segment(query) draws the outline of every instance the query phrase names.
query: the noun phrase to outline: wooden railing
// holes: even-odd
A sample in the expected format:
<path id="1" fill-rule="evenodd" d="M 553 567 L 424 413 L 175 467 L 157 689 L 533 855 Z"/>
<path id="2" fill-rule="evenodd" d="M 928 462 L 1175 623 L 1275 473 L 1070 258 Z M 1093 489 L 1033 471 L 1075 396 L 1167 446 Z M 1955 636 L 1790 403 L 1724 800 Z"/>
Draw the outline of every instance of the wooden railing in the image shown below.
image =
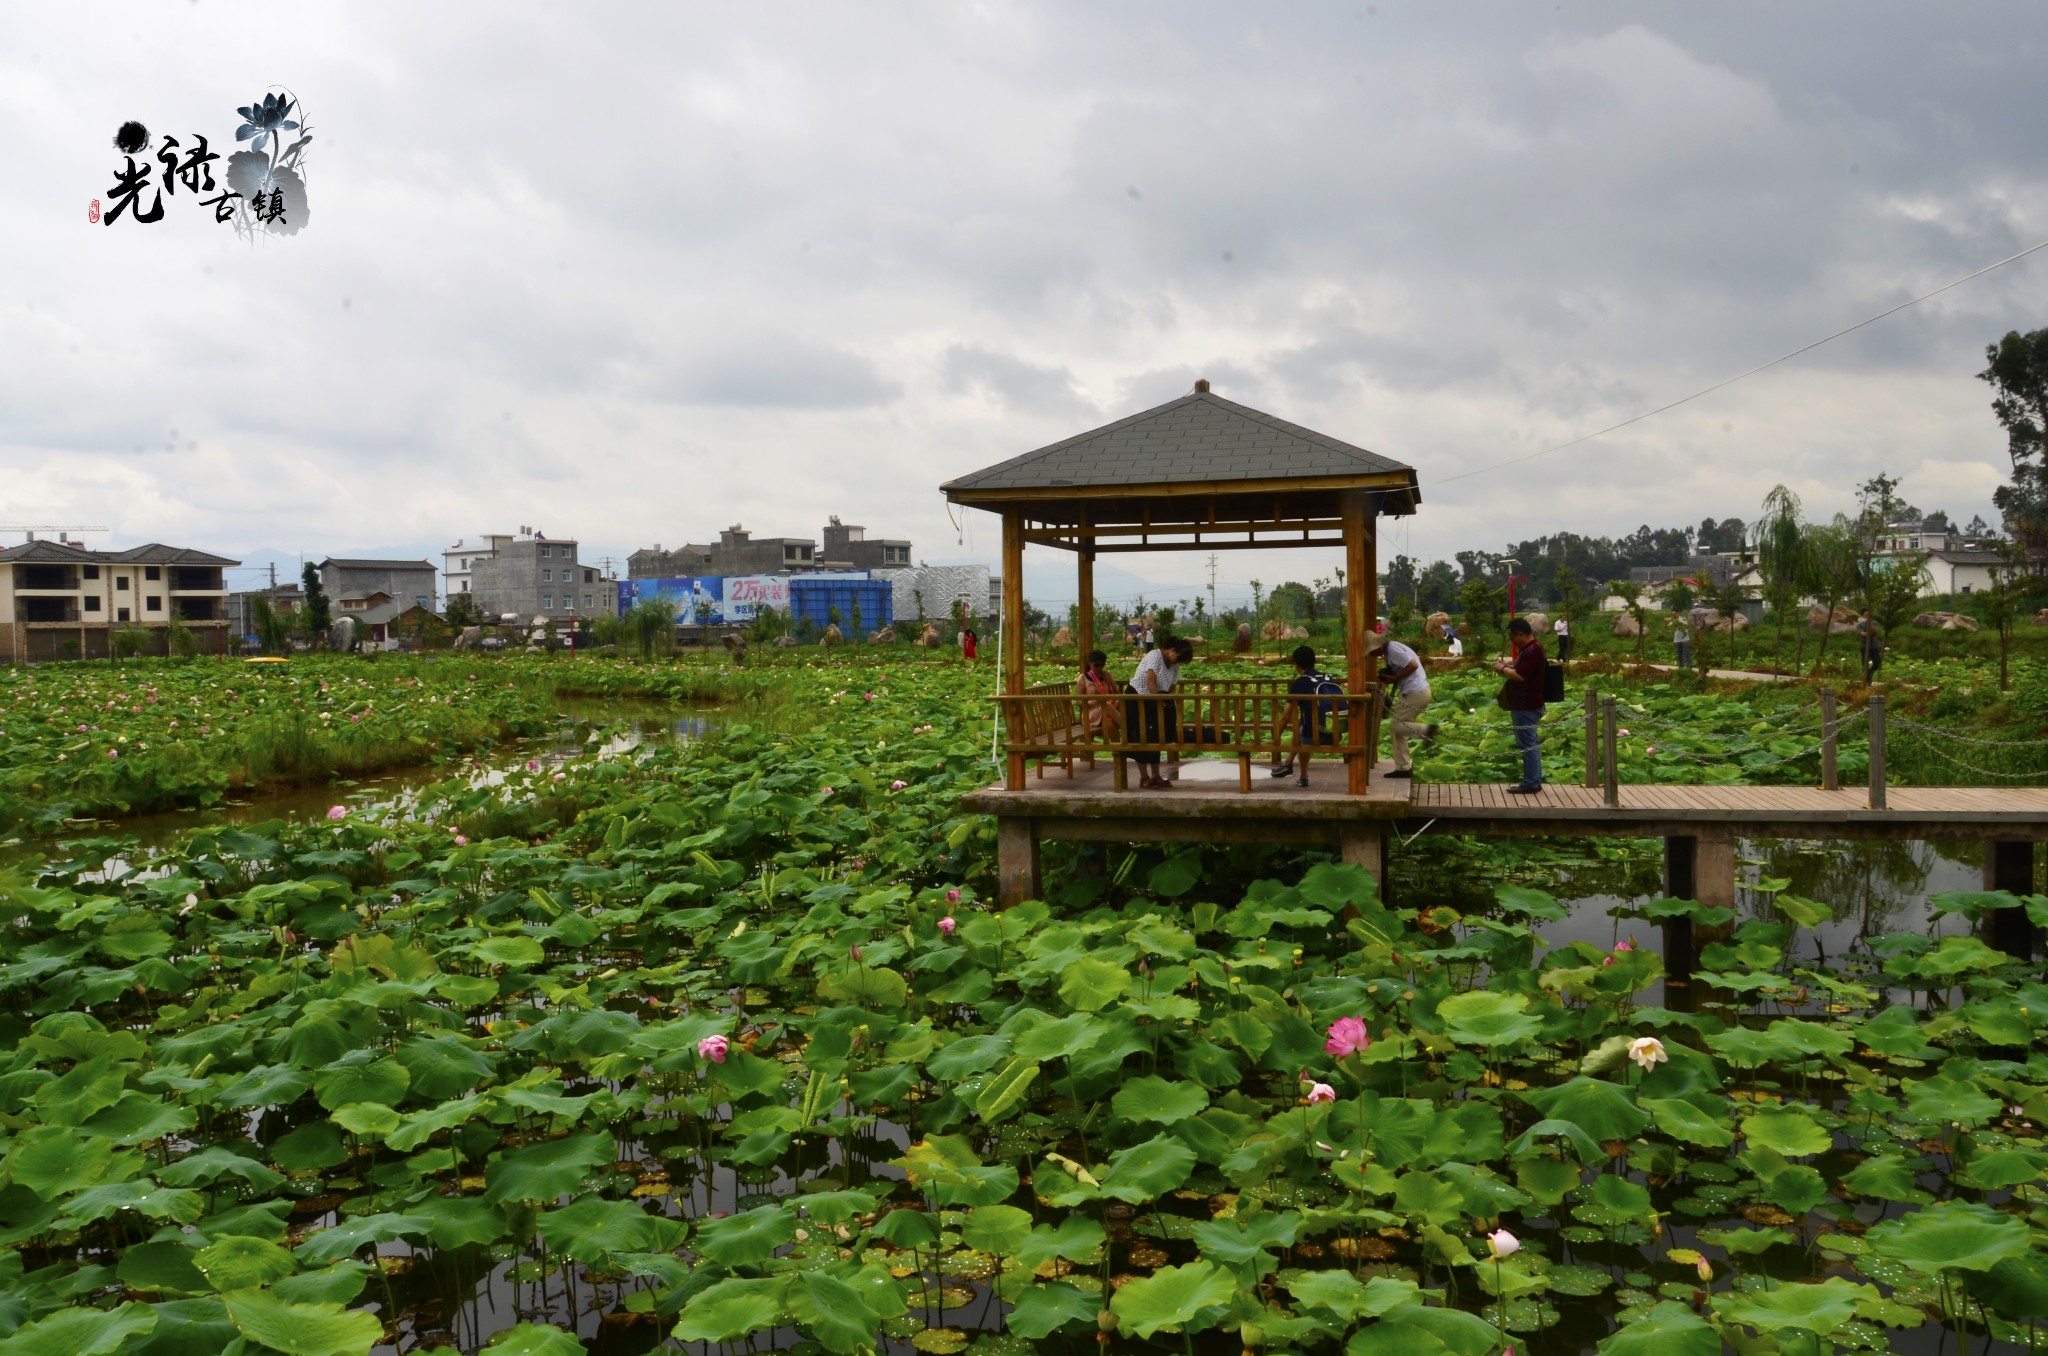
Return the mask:
<path id="1" fill-rule="evenodd" d="M 1291 695 L 1282 679 L 1183 679 L 1170 694 L 1081 695 L 1072 683 L 1040 684 L 1019 695 L 995 697 L 1003 714 L 1009 790 L 1022 790 L 1025 764 L 1035 762 L 1041 779 L 1046 761 L 1058 761 L 1071 778 L 1076 757 L 1092 763 L 1098 753 L 1114 758 L 1114 788 L 1127 790 L 1126 758 L 1133 753 L 1158 752 L 1174 763 L 1184 754 L 1226 752 L 1238 758 L 1240 792 L 1252 790 L 1252 758 L 1262 755 L 1270 762 L 1306 746 L 1313 758 L 1343 759 L 1350 794 L 1365 794 L 1379 732 L 1379 694 L 1376 683 L 1338 695 Z M 1303 746 L 1297 738 L 1306 717 L 1317 738 Z"/>

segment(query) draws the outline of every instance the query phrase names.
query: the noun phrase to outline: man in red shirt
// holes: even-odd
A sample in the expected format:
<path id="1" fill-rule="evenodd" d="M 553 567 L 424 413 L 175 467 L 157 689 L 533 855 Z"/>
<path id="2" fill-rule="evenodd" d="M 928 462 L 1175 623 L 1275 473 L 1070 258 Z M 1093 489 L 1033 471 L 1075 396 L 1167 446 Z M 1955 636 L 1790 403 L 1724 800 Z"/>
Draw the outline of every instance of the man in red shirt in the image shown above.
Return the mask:
<path id="1" fill-rule="evenodd" d="M 1545 654 L 1528 620 L 1517 617 L 1508 627 L 1513 654 L 1495 662 L 1495 669 L 1507 679 L 1499 701 L 1510 713 L 1516 742 L 1522 758 L 1521 783 L 1509 789 L 1511 794 L 1536 794 L 1542 790 L 1542 771 L 1539 741 L 1539 726 L 1544 706 Z"/>

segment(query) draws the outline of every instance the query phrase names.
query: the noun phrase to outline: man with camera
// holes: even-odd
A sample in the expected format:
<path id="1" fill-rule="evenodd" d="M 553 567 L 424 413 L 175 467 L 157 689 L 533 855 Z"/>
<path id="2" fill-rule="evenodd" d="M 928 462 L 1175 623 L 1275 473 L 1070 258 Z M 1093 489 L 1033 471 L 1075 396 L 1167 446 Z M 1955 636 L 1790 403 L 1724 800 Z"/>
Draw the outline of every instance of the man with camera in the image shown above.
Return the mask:
<path id="1" fill-rule="evenodd" d="M 1432 695 L 1420 657 L 1413 649 L 1382 632 L 1367 637 L 1366 652 L 1383 656 L 1378 676 L 1380 683 L 1393 694 L 1388 723 L 1392 738 L 1393 769 L 1386 776 L 1396 778 L 1412 778 L 1411 740 L 1425 741 L 1434 738 L 1438 729 L 1437 725 L 1422 723 L 1419 718 L 1429 704 Z"/>

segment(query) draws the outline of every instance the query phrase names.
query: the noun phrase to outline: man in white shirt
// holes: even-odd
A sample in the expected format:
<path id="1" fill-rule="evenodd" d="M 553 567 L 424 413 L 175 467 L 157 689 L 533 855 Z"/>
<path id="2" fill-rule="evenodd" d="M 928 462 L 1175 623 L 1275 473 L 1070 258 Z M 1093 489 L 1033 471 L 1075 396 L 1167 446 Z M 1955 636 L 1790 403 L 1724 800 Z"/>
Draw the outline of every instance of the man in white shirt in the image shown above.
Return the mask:
<path id="1" fill-rule="evenodd" d="M 1571 642 L 1571 634 L 1568 621 L 1561 616 L 1554 621 L 1553 630 L 1557 645 L 1558 658 L 1561 663 L 1570 659 Z"/>
<path id="2" fill-rule="evenodd" d="M 1379 633 L 1367 637 L 1366 647 L 1369 655 L 1381 654 L 1381 681 L 1393 688 L 1395 694 L 1389 721 L 1394 769 L 1385 775 L 1395 778 L 1412 778 L 1411 739 L 1424 740 L 1435 738 L 1438 726 L 1418 721 L 1432 696 L 1419 654 L 1404 644 Z"/>

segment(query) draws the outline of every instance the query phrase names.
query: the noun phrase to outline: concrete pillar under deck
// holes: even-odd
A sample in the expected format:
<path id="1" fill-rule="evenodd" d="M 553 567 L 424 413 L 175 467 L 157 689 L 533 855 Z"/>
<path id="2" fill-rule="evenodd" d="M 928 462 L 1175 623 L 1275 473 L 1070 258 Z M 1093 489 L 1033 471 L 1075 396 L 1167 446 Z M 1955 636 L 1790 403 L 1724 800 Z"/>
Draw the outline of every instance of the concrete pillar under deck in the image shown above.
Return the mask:
<path id="1" fill-rule="evenodd" d="M 1026 816 L 999 816 L 997 820 L 999 889 L 999 907 L 1008 908 L 1029 899 L 1042 898 L 1040 852 L 1035 822 Z"/>
<path id="2" fill-rule="evenodd" d="M 2023 897 L 2034 893 L 2035 844 L 2029 841 L 1993 840 L 1984 844 L 1983 884 L 1986 891 L 2003 891 Z M 2030 959 L 2039 948 L 2039 931 L 2022 908 L 1994 910 L 1987 917 L 1988 944 L 2009 954 Z"/>
<path id="3" fill-rule="evenodd" d="M 1345 864 L 1363 867 L 1373 878 L 1383 897 L 1386 884 L 1385 832 L 1377 826 L 1369 823 L 1352 822 L 1344 824 L 1339 832 L 1340 860 Z"/>
<path id="4" fill-rule="evenodd" d="M 1735 901 L 1735 840 L 1732 831 L 1721 829 L 1665 838 L 1665 893 L 1668 898 L 1690 900 L 1705 906 L 1733 908 Z M 1674 1009 L 1683 1006 L 1670 991 L 1675 988 L 1689 994 L 1701 947 L 1730 938 L 1733 924 L 1695 928 L 1691 920 L 1682 918 L 1665 921 L 1664 961 L 1667 978 L 1667 1001 Z"/>

